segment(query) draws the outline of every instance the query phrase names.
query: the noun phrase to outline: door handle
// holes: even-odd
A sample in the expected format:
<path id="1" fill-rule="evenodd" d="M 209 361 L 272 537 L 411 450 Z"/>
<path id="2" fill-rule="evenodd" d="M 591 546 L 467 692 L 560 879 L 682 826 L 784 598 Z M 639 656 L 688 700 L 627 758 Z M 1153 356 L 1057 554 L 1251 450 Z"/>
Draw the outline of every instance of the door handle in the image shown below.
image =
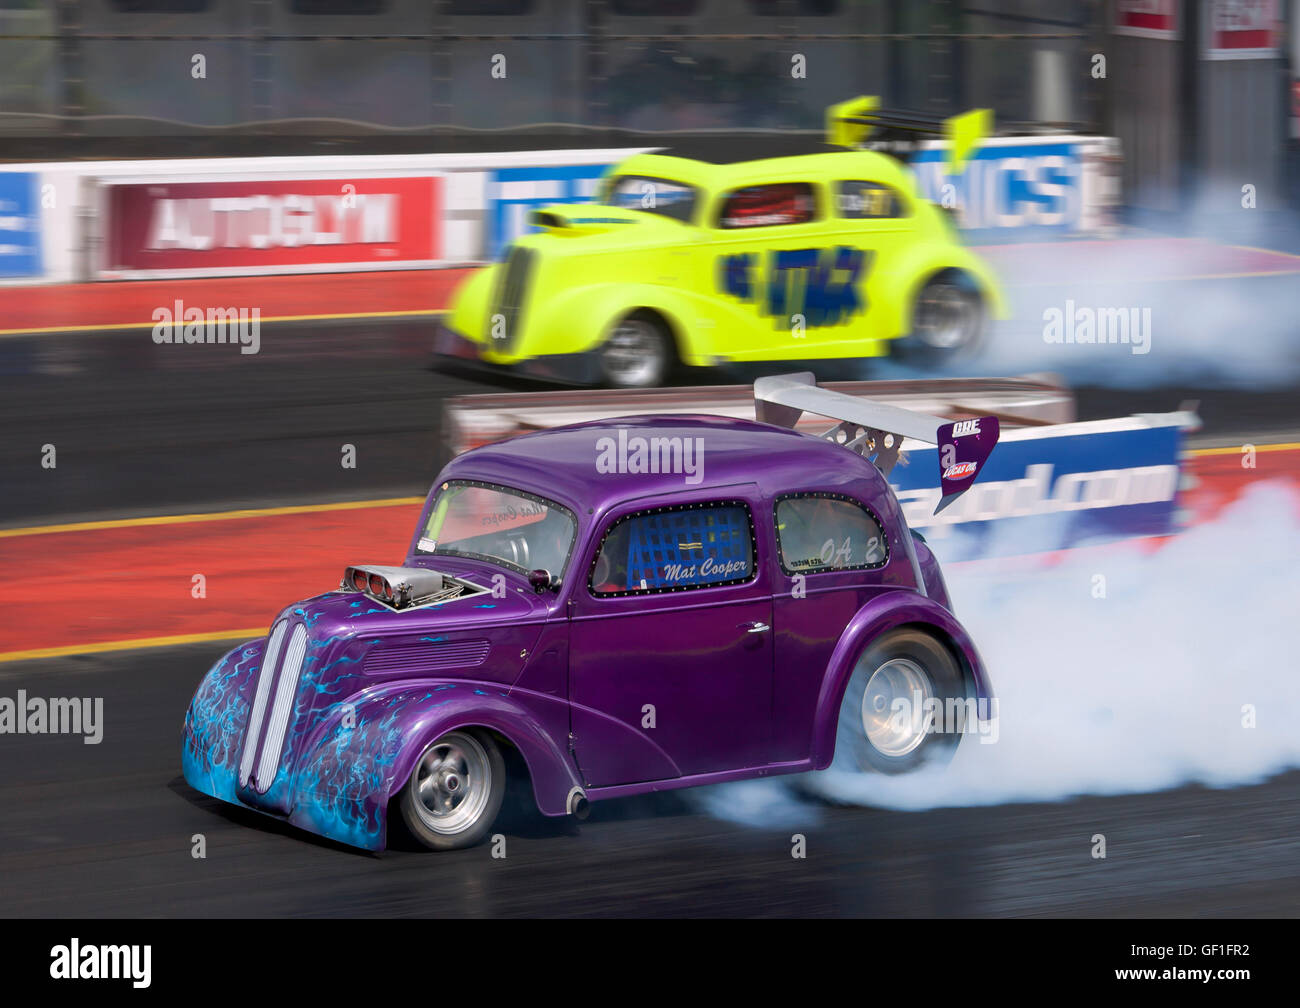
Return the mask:
<path id="1" fill-rule="evenodd" d="M 763 633 L 770 630 L 770 626 L 766 623 L 759 621 L 755 622 L 748 622 L 740 624 L 739 628 L 743 629 L 748 633 Z"/>

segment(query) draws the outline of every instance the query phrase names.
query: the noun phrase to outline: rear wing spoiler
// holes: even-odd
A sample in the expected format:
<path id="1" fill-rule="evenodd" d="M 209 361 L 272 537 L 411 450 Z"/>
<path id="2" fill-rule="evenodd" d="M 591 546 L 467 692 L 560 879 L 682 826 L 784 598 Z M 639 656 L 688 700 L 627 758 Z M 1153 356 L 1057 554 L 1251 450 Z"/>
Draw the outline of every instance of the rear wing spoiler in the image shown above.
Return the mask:
<path id="1" fill-rule="evenodd" d="M 952 421 L 888 404 L 818 387 L 811 372 L 760 378 L 754 384 L 755 414 L 758 421 L 792 429 L 806 411 L 838 422 L 819 436 L 864 455 L 886 478 L 898 461 L 904 438 L 938 446 L 941 498 L 934 511 L 936 515 L 971 486 L 999 439 L 999 419 L 992 415 Z"/>
<path id="2" fill-rule="evenodd" d="M 965 161 L 982 140 L 992 134 L 994 126 L 993 114 L 990 109 L 976 109 L 948 118 L 905 111 L 881 109 L 879 96 L 860 96 L 829 107 L 826 114 L 827 143 L 852 149 L 866 146 L 880 146 L 895 150 L 911 150 L 918 144 L 921 137 L 938 136 L 948 140 L 948 173 L 955 175 L 961 171 Z"/>

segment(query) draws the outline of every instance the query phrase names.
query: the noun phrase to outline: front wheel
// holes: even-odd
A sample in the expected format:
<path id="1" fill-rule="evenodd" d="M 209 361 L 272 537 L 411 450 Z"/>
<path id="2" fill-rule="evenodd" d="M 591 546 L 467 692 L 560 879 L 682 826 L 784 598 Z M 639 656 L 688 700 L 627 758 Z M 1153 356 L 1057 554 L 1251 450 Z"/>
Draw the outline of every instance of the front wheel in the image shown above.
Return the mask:
<path id="1" fill-rule="evenodd" d="M 651 313 L 639 312 L 628 316 L 617 323 L 600 351 L 600 363 L 602 376 L 607 384 L 616 388 L 650 388 L 662 384 L 669 372 L 673 359 L 671 337 L 662 322 Z"/>
<path id="2" fill-rule="evenodd" d="M 473 846 L 484 839 L 500 811 L 506 788 L 504 759 L 496 745 L 486 736 L 457 729 L 432 742 L 420 756 L 401 795 L 400 808 L 403 820 L 413 836 L 425 846 L 434 850 L 449 850 Z"/>
<path id="3" fill-rule="evenodd" d="M 922 364 L 936 364 L 972 353 L 980 343 L 985 324 L 985 311 L 980 295 L 968 278 L 953 270 L 931 278 L 921 289 L 914 304 L 912 332 L 897 343 L 897 355 L 902 359 Z"/>
<path id="4" fill-rule="evenodd" d="M 944 764 L 950 760 L 960 740 L 966 712 L 964 678 L 956 660 L 948 649 L 932 636 L 919 630 L 903 629 L 885 635 L 862 652 L 849 679 L 839 714 L 834 764 L 839 769 L 897 774 L 912 772 L 928 764 Z"/>

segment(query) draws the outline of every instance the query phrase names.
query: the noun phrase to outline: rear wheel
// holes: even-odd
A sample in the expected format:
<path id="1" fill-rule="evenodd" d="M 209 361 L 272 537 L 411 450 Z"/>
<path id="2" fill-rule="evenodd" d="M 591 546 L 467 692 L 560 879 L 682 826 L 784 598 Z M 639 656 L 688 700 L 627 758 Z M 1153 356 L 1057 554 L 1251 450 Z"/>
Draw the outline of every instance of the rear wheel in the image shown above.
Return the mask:
<path id="1" fill-rule="evenodd" d="M 506 789 L 504 760 L 497 746 L 485 735 L 457 729 L 432 742 L 420 756 L 402 793 L 400 805 L 403 820 L 413 836 L 431 850 L 448 850 L 472 846 L 482 841 L 499 813 Z"/>
<path id="2" fill-rule="evenodd" d="M 932 277 L 920 290 L 913 308 L 912 332 L 897 344 L 898 357 L 920 363 L 938 363 L 970 353 L 979 345 L 985 324 L 984 306 L 978 291 L 968 277 L 959 272 L 950 270 Z"/>
<path id="3" fill-rule="evenodd" d="M 628 316 L 617 323 L 599 352 L 602 376 L 607 384 L 616 388 L 647 388 L 661 385 L 668 375 L 673 359 L 671 336 L 663 322 L 654 314 L 642 311 Z"/>
<path id="4" fill-rule="evenodd" d="M 863 650 L 850 677 L 840 709 L 833 765 L 842 769 L 896 774 L 912 772 L 928 764 L 942 764 L 951 759 L 962 733 L 966 693 L 962 671 L 950 651 L 935 638 L 919 630 L 901 629 L 886 635 Z"/>

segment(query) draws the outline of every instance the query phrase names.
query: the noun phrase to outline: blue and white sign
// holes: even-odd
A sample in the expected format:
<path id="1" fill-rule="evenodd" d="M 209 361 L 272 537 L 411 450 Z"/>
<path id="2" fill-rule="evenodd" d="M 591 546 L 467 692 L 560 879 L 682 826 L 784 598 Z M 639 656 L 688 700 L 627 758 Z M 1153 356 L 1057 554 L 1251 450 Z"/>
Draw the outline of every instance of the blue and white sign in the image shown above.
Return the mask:
<path id="1" fill-rule="evenodd" d="M 604 164 L 504 168 L 496 171 L 488 184 L 488 220 L 489 256 L 495 260 L 511 242 L 523 234 L 539 230 L 527 224 L 527 215 L 536 208 L 550 204 L 587 202 L 593 198 L 599 180 L 610 165 Z"/>
<path id="2" fill-rule="evenodd" d="M 0 277 L 34 277 L 42 273 L 39 197 L 39 176 L 33 173 L 13 172 L 0 172 Z"/>
<path id="3" fill-rule="evenodd" d="M 937 516 L 932 513 L 940 498 L 937 457 L 933 448 L 907 451 L 909 465 L 895 467 L 889 476 L 910 525 L 926 536 L 943 560 L 965 560 L 988 556 L 1049 551 L 1131 537 L 1168 535 L 1178 531 L 1176 497 L 1180 484 L 1181 414 L 1146 422 L 1132 419 L 1064 425 L 1040 429 L 1051 436 L 1038 436 L 1034 430 L 1009 432 L 995 447 L 971 488 Z"/>
<path id="4" fill-rule="evenodd" d="M 1082 143 L 1073 139 L 1049 143 L 989 143 L 977 149 L 959 176 L 947 175 L 947 150 L 933 146 L 916 152 L 910 161 L 922 194 L 939 205 L 957 206 L 959 227 L 964 230 L 1039 229 L 1066 232 L 1084 231 L 1085 188 Z"/>

